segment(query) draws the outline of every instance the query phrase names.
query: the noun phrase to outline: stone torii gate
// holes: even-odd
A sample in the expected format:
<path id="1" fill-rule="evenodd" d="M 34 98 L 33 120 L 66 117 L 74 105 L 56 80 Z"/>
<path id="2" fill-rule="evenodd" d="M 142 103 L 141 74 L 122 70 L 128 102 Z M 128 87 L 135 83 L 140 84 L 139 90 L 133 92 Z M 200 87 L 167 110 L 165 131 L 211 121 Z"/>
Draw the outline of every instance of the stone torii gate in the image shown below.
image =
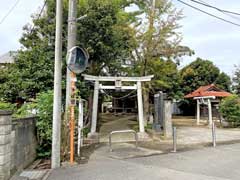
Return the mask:
<path id="1" fill-rule="evenodd" d="M 119 89 L 126 90 L 132 90 L 136 89 L 137 91 L 138 112 L 139 128 L 139 135 L 144 137 L 145 132 L 144 125 L 143 105 L 142 92 L 142 82 L 152 81 L 150 80 L 154 77 L 153 75 L 140 77 L 114 77 L 96 76 L 88 75 L 84 74 L 84 79 L 90 81 L 94 81 L 94 88 L 93 107 L 91 123 L 91 130 L 89 134 L 90 138 L 99 135 L 96 131 L 97 125 L 97 118 L 98 104 L 99 90 L 104 89 L 111 89 L 115 90 Z M 122 85 L 122 82 L 134 82 L 136 83 L 132 86 L 126 86 Z M 102 82 L 115 82 L 115 86 L 113 85 L 104 85 L 100 83 Z"/>

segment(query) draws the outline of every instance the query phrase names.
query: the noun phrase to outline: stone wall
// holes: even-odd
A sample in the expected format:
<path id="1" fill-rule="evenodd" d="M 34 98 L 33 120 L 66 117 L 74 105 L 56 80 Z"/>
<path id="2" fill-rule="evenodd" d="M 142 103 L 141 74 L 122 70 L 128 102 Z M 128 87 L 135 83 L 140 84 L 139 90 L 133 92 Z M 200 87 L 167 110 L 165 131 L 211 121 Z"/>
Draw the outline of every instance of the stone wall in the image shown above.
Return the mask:
<path id="1" fill-rule="evenodd" d="M 36 118 L 32 117 L 29 118 L 19 119 L 17 119 L 13 120 L 12 124 L 11 141 L 11 171 L 13 172 L 19 170 L 20 170 L 26 167 L 34 161 L 36 157 L 37 140 L 36 139 L 36 128 L 35 130 L 36 124 Z"/>
<path id="2" fill-rule="evenodd" d="M 21 170 L 31 164 L 35 160 L 36 156 L 36 150 L 37 146 L 36 133 L 35 128 L 36 118 L 32 117 L 30 118 L 18 119 L 12 120 L 11 116 L 11 112 L 5 111 L 0 110 L 0 180 L 8 180 L 10 177 L 10 175 L 17 171 Z"/>
<path id="3" fill-rule="evenodd" d="M 11 119 L 11 112 L 9 111 L 4 111 L 0 110 L 0 178 L 1 180 L 5 180 L 9 179 L 10 175 L 11 159 L 11 130 L 12 126 Z"/>

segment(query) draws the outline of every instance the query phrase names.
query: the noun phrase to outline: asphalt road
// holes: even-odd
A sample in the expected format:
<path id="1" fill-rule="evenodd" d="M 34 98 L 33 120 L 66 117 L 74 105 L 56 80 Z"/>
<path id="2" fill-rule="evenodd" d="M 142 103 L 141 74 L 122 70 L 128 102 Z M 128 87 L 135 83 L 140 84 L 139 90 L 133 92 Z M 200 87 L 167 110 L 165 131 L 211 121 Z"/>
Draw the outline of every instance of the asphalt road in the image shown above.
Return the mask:
<path id="1" fill-rule="evenodd" d="M 92 155 L 90 160 L 87 164 L 53 170 L 48 180 L 224 180 L 228 179 L 235 180 L 240 180 L 240 144 L 234 144 L 230 145 L 225 145 L 214 148 L 209 147 L 204 149 L 191 151 L 172 154 L 158 155 L 155 156 L 126 159 L 122 160 L 109 158 L 108 156 L 104 156 L 104 149 L 99 149 Z"/>

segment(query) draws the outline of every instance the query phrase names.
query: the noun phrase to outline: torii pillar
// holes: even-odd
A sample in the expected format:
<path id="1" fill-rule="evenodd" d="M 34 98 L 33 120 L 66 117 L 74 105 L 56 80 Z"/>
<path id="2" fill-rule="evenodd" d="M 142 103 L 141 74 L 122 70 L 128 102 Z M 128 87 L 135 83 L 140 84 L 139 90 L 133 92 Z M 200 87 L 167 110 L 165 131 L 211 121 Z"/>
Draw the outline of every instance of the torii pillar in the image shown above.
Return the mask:
<path id="1" fill-rule="evenodd" d="M 200 125 L 200 105 L 203 104 L 207 105 L 208 107 L 208 125 L 211 127 L 213 123 L 212 110 L 212 108 L 211 99 L 215 99 L 217 97 L 213 96 L 206 96 L 204 97 L 196 97 L 193 99 L 197 100 L 197 125 Z M 204 101 L 206 100 L 207 102 Z"/>
<path id="2" fill-rule="evenodd" d="M 139 80 L 137 83 L 137 97 L 138 107 L 138 111 L 139 127 L 139 132 L 141 133 L 145 133 L 144 122 L 143 106 L 142 91 L 141 83 Z"/>
<path id="3" fill-rule="evenodd" d="M 98 105 L 99 89 L 99 81 L 95 81 L 94 88 L 93 106 L 92 113 L 91 129 L 90 131 L 92 135 L 95 135 L 96 133 L 97 121 Z"/>

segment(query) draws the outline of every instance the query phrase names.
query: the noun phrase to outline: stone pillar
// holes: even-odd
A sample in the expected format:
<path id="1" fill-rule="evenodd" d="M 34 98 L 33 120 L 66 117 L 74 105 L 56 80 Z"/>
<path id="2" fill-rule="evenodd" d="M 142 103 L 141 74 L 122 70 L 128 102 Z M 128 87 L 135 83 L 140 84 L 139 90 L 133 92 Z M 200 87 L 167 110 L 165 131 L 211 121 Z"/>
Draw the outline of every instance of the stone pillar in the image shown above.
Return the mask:
<path id="1" fill-rule="evenodd" d="M 138 107 L 138 111 L 139 127 L 139 131 L 140 133 L 144 133 L 145 131 L 144 126 L 144 122 L 143 107 L 142 92 L 141 82 L 139 80 L 137 83 L 137 93 Z"/>
<path id="2" fill-rule="evenodd" d="M 169 100 L 165 100 L 164 103 L 164 119 L 163 123 L 164 135 L 165 138 L 172 138 L 172 102 Z"/>
<path id="3" fill-rule="evenodd" d="M 212 108 L 211 101 L 212 100 L 208 99 L 208 113 L 209 119 L 208 117 L 209 121 L 209 126 L 212 127 L 212 121 L 213 123 L 212 116 Z"/>
<path id="4" fill-rule="evenodd" d="M 153 125 L 153 129 L 157 132 L 161 132 L 163 127 L 164 111 L 164 100 L 165 100 L 167 96 L 166 93 L 164 93 L 160 91 L 159 93 L 158 91 L 158 93 L 154 95 L 154 105 L 155 113 L 154 115 L 155 117 Z"/>
<path id="5" fill-rule="evenodd" d="M 201 100 L 197 99 L 197 125 L 201 124 L 200 123 L 200 101 Z"/>
<path id="6" fill-rule="evenodd" d="M 160 104 L 160 100 L 159 95 L 160 97 L 159 93 L 158 93 L 154 95 L 154 114 L 153 129 L 154 131 L 159 132 L 161 131 L 160 116 L 160 109 L 161 111 Z"/>
<path id="7" fill-rule="evenodd" d="M 10 111 L 6 111 L 0 110 L 0 179 L 3 180 L 7 180 L 10 178 L 11 156 L 11 132 L 12 128 L 11 115 L 12 114 Z"/>

